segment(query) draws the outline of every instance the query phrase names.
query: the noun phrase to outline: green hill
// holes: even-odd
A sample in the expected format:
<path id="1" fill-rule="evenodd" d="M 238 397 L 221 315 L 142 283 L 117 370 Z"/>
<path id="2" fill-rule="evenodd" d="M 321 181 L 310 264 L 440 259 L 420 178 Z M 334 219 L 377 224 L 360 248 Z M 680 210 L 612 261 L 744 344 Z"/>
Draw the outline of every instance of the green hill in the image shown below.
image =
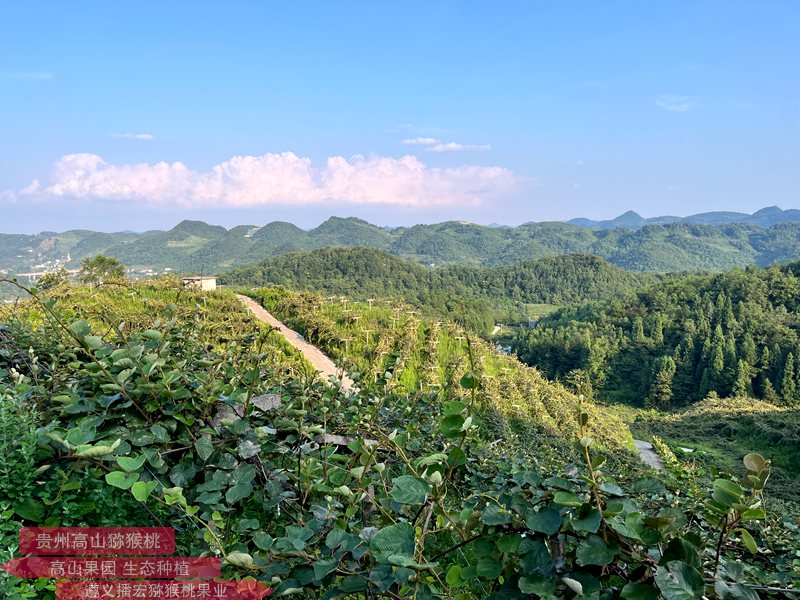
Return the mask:
<path id="1" fill-rule="evenodd" d="M 402 299 L 430 314 L 461 319 L 461 301 L 467 305 L 469 317 L 484 330 L 495 322 L 512 323 L 527 322 L 529 315 L 527 304 L 563 304 L 591 299 L 614 297 L 656 281 L 655 276 L 624 271 L 597 257 L 585 255 L 572 255 L 541 259 L 494 267 L 447 266 L 440 269 L 429 269 L 378 250 L 363 248 L 333 248 L 285 255 L 235 269 L 220 275 L 222 283 L 245 286 L 280 285 L 295 289 L 362 298 L 377 297 Z"/>
<path id="2" fill-rule="evenodd" d="M 800 223 L 782 223 L 766 228 L 753 224 L 704 225 L 686 221 L 661 224 L 648 224 L 635 230 L 620 227 L 593 229 L 569 223 L 535 223 L 512 227 L 493 227 L 455 221 L 386 230 L 359 219 L 333 217 L 308 232 L 286 222 L 274 222 L 261 227 L 245 225 L 228 230 L 198 221 L 185 221 L 168 231 L 133 234 L 129 232 L 108 234 L 87 231 L 47 232 L 35 235 L 0 234 L 0 269 L 10 272 L 46 270 L 70 256 L 75 261 L 101 252 L 117 258 L 130 267 L 213 273 L 291 252 L 303 252 L 329 247 L 366 247 L 383 250 L 395 256 L 430 266 L 452 265 L 491 266 L 566 254 L 594 254 L 628 270 L 662 272 L 697 270 L 723 270 L 755 264 L 765 266 L 776 262 L 800 258 Z M 756 221 L 765 224 L 771 222 L 765 218 Z"/>
<path id="3" fill-rule="evenodd" d="M 566 308 L 540 321 L 535 328 L 519 335 L 514 346 L 521 360 L 540 368 L 551 378 L 574 377 L 579 373 L 599 399 L 629 404 L 662 407 L 686 405 L 707 397 L 750 396 L 790 406 L 800 405 L 800 262 L 762 269 L 755 267 L 713 275 L 693 275 L 668 279 L 644 290 L 615 299 Z"/>

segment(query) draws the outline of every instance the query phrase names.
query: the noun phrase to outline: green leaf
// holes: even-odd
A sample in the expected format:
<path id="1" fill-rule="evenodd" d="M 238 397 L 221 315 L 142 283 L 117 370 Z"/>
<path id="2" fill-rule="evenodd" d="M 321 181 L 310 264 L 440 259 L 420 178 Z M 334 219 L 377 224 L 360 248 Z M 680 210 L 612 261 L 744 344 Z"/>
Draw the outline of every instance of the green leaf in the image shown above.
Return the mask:
<path id="1" fill-rule="evenodd" d="M 194 444 L 195 449 L 198 455 L 204 463 L 213 453 L 213 446 L 211 438 L 209 435 L 204 435 L 196 440 Z"/>
<path id="2" fill-rule="evenodd" d="M 583 501 L 577 494 L 570 492 L 560 491 L 555 493 L 553 501 L 557 504 L 576 507 L 582 505 Z"/>
<path id="3" fill-rule="evenodd" d="M 366 590 L 368 586 L 368 582 L 364 577 L 357 575 L 349 575 L 338 585 L 338 590 L 345 594 L 352 594 L 357 592 Z"/>
<path id="4" fill-rule="evenodd" d="M 271 549 L 274 543 L 274 540 L 271 536 L 264 532 L 259 532 L 254 536 L 253 540 L 256 546 L 260 549 L 265 551 Z"/>
<path id="5" fill-rule="evenodd" d="M 490 526 L 499 525 L 507 523 L 511 520 L 511 515 L 507 511 L 496 505 L 490 503 L 486 508 L 480 517 L 481 521 Z"/>
<path id="6" fill-rule="evenodd" d="M 529 529 L 535 532 L 539 532 L 551 535 L 559 531 L 562 523 L 562 518 L 560 512 L 551 507 L 547 507 L 538 511 L 531 509 L 526 513 L 526 523 Z"/>
<path id="7" fill-rule="evenodd" d="M 459 587 L 464 583 L 460 576 L 461 572 L 461 567 L 458 565 L 452 565 L 448 571 L 446 577 L 446 581 L 449 586 L 453 588 Z"/>
<path id="8" fill-rule="evenodd" d="M 92 351 L 97 350 L 102 346 L 103 341 L 101 337 L 92 335 L 86 335 L 83 339 L 87 349 Z"/>
<path id="9" fill-rule="evenodd" d="M 548 547 L 542 539 L 535 539 L 525 538 L 521 543 L 518 551 L 522 556 L 520 562 L 523 568 L 524 574 L 532 574 L 546 566 L 552 561 Z"/>
<path id="10" fill-rule="evenodd" d="M 720 600 L 759 600 L 758 594 L 753 590 L 742 584 L 736 583 L 729 585 L 721 579 L 717 579 L 715 583 L 715 591 Z"/>
<path id="11" fill-rule="evenodd" d="M 315 562 L 313 567 L 315 579 L 319 581 L 323 579 L 337 568 L 339 560 L 333 558 L 323 558 L 325 559 L 320 559 Z"/>
<path id="12" fill-rule="evenodd" d="M 194 464 L 193 460 L 191 456 L 186 456 L 177 464 L 171 469 L 169 477 L 172 482 L 177 486 L 185 487 L 189 487 L 193 481 L 195 476 L 197 473 L 197 468 Z"/>
<path id="13" fill-rule="evenodd" d="M 750 533 L 746 530 L 742 528 L 738 528 L 733 531 L 739 533 L 742 539 L 742 543 L 751 553 L 756 554 L 759 550 L 757 545 L 754 539 Z"/>
<path id="14" fill-rule="evenodd" d="M 227 554 L 225 558 L 228 563 L 235 566 L 243 567 L 247 568 L 253 565 L 253 558 L 250 554 L 242 552 L 235 551 Z"/>
<path id="15" fill-rule="evenodd" d="M 477 389 L 479 386 L 479 378 L 478 374 L 473 371 L 468 371 L 461 377 L 460 382 L 461 387 L 465 389 Z"/>
<path id="16" fill-rule="evenodd" d="M 143 502 L 146 501 L 149 496 L 158 485 L 156 481 L 143 482 L 139 481 L 132 485 L 131 492 L 137 501 Z"/>
<path id="17" fill-rule="evenodd" d="M 423 480 L 410 475 L 406 475 L 393 479 L 393 486 L 390 494 L 395 501 L 401 504 L 416 505 L 421 505 L 425 503 L 427 496 L 430 491 L 430 486 Z"/>
<path id="18" fill-rule="evenodd" d="M 450 401 L 445 404 L 444 410 L 444 414 L 448 416 L 453 415 L 458 415 L 462 413 L 467 407 L 466 403 L 459 401 Z"/>
<path id="19" fill-rule="evenodd" d="M 117 456 L 116 461 L 122 469 L 129 473 L 137 470 L 142 467 L 146 459 L 145 455 L 140 455 L 136 458 L 124 456 Z"/>
<path id="20" fill-rule="evenodd" d="M 456 414 L 454 415 L 449 415 L 442 418 L 440 422 L 440 430 L 445 437 L 452 438 L 456 438 L 460 437 L 465 420 L 461 414 Z"/>
<path id="21" fill-rule="evenodd" d="M 574 530 L 579 531 L 584 531 L 592 533 L 596 533 L 599 528 L 601 520 L 601 514 L 599 510 L 587 504 L 583 504 L 578 510 L 576 516 L 572 518 L 571 523 Z"/>
<path id="22" fill-rule="evenodd" d="M 15 513 L 24 519 L 38 523 L 43 519 L 46 511 L 45 506 L 40 502 L 31 498 L 26 498 L 13 504 L 13 509 Z"/>
<path id="23" fill-rule="evenodd" d="M 68 329 L 75 337 L 79 338 L 83 338 L 91 333 L 91 327 L 88 321 L 82 319 L 74 322 L 69 325 Z"/>
<path id="24" fill-rule="evenodd" d="M 404 522 L 383 528 L 373 535 L 369 542 L 369 546 L 376 558 L 380 562 L 386 562 L 389 556 L 402 554 L 413 557 L 415 549 L 415 536 L 414 529 L 410 523 Z"/>
<path id="25" fill-rule="evenodd" d="M 665 600 L 695 600 L 703 597 L 705 589 L 702 575 L 696 569 L 681 561 L 673 561 L 664 566 L 659 566 L 656 571 L 655 581 Z"/>
<path id="26" fill-rule="evenodd" d="M 503 570 L 503 566 L 501 562 L 492 558 L 487 557 L 479 560 L 476 566 L 477 572 L 479 576 L 488 579 L 495 579 L 500 576 Z"/>
<path id="27" fill-rule="evenodd" d="M 664 550 L 659 564 L 665 565 L 673 561 L 681 561 L 699 569 L 701 566 L 701 560 L 697 548 L 685 539 L 681 538 L 672 538 L 669 542 Z"/>
<path id="28" fill-rule="evenodd" d="M 724 479 L 716 479 L 713 485 L 713 492 L 712 496 L 714 500 L 725 506 L 729 507 L 735 503 L 741 502 L 744 492 L 739 485 L 732 481 Z"/>
<path id="29" fill-rule="evenodd" d="M 225 495 L 226 500 L 229 504 L 233 504 L 250 496 L 254 489 L 251 483 L 240 483 L 228 489 Z"/>
<path id="30" fill-rule="evenodd" d="M 576 553 L 576 557 L 579 563 L 584 566 L 589 565 L 594 565 L 603 566 L 611 563 L 614 559 L 618 550 L 616 546 L 608 547 L 600 536 L 592 535 L 582 541 L 578 546 Z"/>
<path id="31" fill-rule="evenodd" d="M 757 453 L 749 453 L 744 457 L 743 462 L 748 471 L 759 473 L 764 470 L 767 466 L 767 462 L 764 457 Z"/>
<path id="32" fill-rule="evenodd" d="M 554 596 L 556 588 L 556 581 L 551 579 L 546 578 L 540 575 L 528 575 L 519 579 L 518 585 L 520 590 L 526 594 L 535 594 L 544 598 Z"/>
<path id="33" fill-rule="evenodd" d="M 507 534 L 500 537 L 497 543 L 497 547 L 502 553 L 511 554 L 517 553 L 521 544 L 522 540 L 521 536 L 518 534 Z"/>
<path id="34" fill-rule="evenodd" d="M 658 590 L 651 585 L 643 583 L 628 583 L 622 588 L 620 596 L 626 600 L 656 600 L 658 597 Z"/>
<path id="35" fill-rule="evenodd" d="M 108 484 L 115 487 L 126 490 L 131 488 L 134 483 L 137 482 L 140 476 L 138 473 L 133 473 L 129 474 L 122 471 L 113 471 L 105 475 L 105 479 Z"/>
<path id="36" fill-rule="evenodd" d="M 98 445 L 94 446 L 88 445 L 79 445 L 74 452 L 74 456 L 84 458 L 95 458 L 111 454 L 121 441 L 122 440 L 116 440 L 115 445 Z"/>
<path id="37" fill-rule="evenodd" d="M 650 478 L 639 479 L 635 483 L 632 488 L 633 493 L 640 494 L 659 494 L 665 492 L 665 484 L 659 479 L 650 477 Z"/>

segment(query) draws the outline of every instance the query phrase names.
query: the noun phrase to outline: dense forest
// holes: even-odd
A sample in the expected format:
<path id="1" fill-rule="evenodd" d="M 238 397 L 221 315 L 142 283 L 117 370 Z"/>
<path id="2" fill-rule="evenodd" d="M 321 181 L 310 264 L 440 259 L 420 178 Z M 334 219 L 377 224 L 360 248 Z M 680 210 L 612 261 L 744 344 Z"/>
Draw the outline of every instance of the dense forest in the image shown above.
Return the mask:
<path id="1" fill-rule="evenodd" d="M 533 329 L 520 331 L 513 346 L 522 361 L 540 367 L 550 378 L 567 378 L 579 382 L 586 393 L 603 400 L 664 408 L 689 404 L 712 395 L 722 397 L 751 396 L 775 403 L 796 407 L 800 401 L 800 262 L 762 269 L 755 267 L 712 275 L 693 275 L 667 280 L 643 290 L 616 299 L 565 308 L 541 320 Z"/>
<path id="2" fill-rule="evenodd" d="M 304 253 L 293 253 L 238 268 L 221 275 L 220 280 L 224 284 L 251 286 L 282 285 L 292 289 L 313 291 L 356 298 L 389 298 L 402 299 L 429 314 L 459 320 L 466 309 L 469 322 L 480 332 L 485 333 L 496 323 L 527 323 L 529 318 L 548 309 L 540 305 L 559 305 L 600 298 L 613 298 L 658 280 L 655 275 L 625 271 L 597 257 L 585 255 L 573 255 L 524 261 L 510 265 L 483 268 L 455 265 L 438 269 L 429 269 L 378 250 L 363 248 L 333 248 Z"/>

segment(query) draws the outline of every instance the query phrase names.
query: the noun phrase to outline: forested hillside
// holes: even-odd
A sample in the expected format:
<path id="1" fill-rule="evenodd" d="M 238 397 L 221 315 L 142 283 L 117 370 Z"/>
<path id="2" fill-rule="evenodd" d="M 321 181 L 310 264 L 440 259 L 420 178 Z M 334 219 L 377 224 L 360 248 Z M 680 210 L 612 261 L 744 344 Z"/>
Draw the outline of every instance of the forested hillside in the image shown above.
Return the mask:
<path id="1" fill-rule="evenodd" d="M 480 266 L 510 264 L 524 260 L 578 253 L 598 255 L 616 265 L 630 270 L 663 272 L 695 270 L 722 270 L 754 264 L 765 266 L 775 262 L 800 258 L 800 223 L 783 223 L 766 228 L 753 224 L 706 225 L 683 222 L 647 225 L 634 231 L 621 227 L 610 229 L 592 229 L 568 223 L 532 223 L 514 227 L 492 227 L 453 221 L 435 224 L 385 229 L 355 218 L 332 217 L 313 230 L 304 231 L 289 223 L 274 222 L 262 227 L 243 225 L 230 230 L 198 221 L 185 221 L 165 232 L 103 234 L 89 231 L 47 232 L 32 236 L 0 234 L 0 274 L 47 270 L 57 263 L 70 264 L 100 252 L 116 257 L 130 268 L 212 273 L 288 253 L 335 247 L 361 246 L 383 250 L 399 257 L 430 266 L 453 264 Z"/>
<path id="2" fill-rule="evenodd" d="M 518 334 L 514 347 L 522 361 L 540 367 L 551 379 L 568 377 L 579 381 L 599 399 L 643 406 L 667 407 L 685 405 L 709 396 L 752 396 L 783 405 L 800 405 L 800 264 L 796 263 L 762 269 L 755 267 L 714 275 L 693 275 L 664 281 L 645 290 L 616 299 L 564 309 L 540 321 L 536 327 Z"/>
<path id="3" fill-rule="evenodd" d="M 469 336 L 458 325 L 426 318 L 398 302 L 357 303 L 276 289 L 251 292 L 353 371 L 359 388 L 348 392 L 334 382 L 323 383 L 277 334 L 253 321 L 229 292 L 200 293 L 181 289 L 174 279 L 144 284 L 123 282 L 91 288 L 63 285 L 0 313 L 0 561 L 14 556 L 21 526 L 175 526 L 178 555 L 220 556 L 225 579 L 254 578 L 272 589 L 275 597 L 476 599 L 594 597 L 687 599 L 756 597 L 797 587 L 798 523 L 794 505 L 773 499 L 770 458 L 751 451 L 727 470 L 710 472 L 671 457 L 663 473 L 647 472 L 630 451 L 629 431 L 623 420 Z M 0 573 L 0 596 L 54 600 L 54 580 L 23 580 Z"/>
<path id="4" fill-rule="evenodd" d="M 527 323 L 529 317 L 541 313 L 544 305 L 559 305 L 600 298 L 612 298 L 657 281 L 654 275 L 622 270 L 597 257 L 584 255 L 575 255 L 523 261 L 514 264 L 485 268 L 453 265 L 439 269 L 429 269 L 378 250 L 363 248 L 333 248 L 304 253 L 293 253 L 237 268 L 221 275 L 221 283 L 247 286 L 282 285 L 292 289 L 313 291 L 359 298 L 396 298 L 405 300 L 428 314 L 461 319 L 463 302 L 469 318 L 483 332 L 496 322 L 509 323 Z"/>

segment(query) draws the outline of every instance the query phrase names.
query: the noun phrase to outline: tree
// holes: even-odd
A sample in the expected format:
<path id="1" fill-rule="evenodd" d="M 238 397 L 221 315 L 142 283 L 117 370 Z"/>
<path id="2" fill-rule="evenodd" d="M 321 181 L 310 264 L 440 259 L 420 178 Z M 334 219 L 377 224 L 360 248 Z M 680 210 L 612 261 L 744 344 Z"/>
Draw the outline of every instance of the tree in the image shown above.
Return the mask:
<path id="1" fill-rule="evenodd" d="M 64 268 L 62 267 L 56 271 L 48 272 L 41 276 L 36 283 L 36 287 L 40 290 L 45 291 L 56 288 L 69 282 L 69 272 Z"/>
<path id="2" fill-rule="evenodd" d="M 649 404 L 661 408 L 665 408 L 671 403 L 673 395 L 672 386 L 673 379 L 676 372 L 676 364 L 674 360 L 671 356 L 663 356 L 656 359 L 654 366 L 654 376 L 651 383 L 649 398 Z"/>
<path id="3" fill-rule="evenodd" d="M 795 380 L 794 357 L 791 351 L 787 356 L 782 378 L 781 383 L 781 394 L 785 403 L 788 404 L 793 404 L 796 402 L 797 388 L 797 383 Z"/>
<path id="4" fill-rule="evenodd" d="M 112 280 L 124 279 L 126 271 L 125 266 L 116 258 L 99 254 L 93 257 L 87 257 L 83 260 L 77 277 L 80 282 L 89 285 L 97 285 Z"/>
<path id="5" fill-rule="evenodd" d="M 737 367 L 736 376 L 732 391 L 732 395 L 735 397 L 743 397 L 752 396 L 752 370 L 745 359 L 739 359 Z"/>

